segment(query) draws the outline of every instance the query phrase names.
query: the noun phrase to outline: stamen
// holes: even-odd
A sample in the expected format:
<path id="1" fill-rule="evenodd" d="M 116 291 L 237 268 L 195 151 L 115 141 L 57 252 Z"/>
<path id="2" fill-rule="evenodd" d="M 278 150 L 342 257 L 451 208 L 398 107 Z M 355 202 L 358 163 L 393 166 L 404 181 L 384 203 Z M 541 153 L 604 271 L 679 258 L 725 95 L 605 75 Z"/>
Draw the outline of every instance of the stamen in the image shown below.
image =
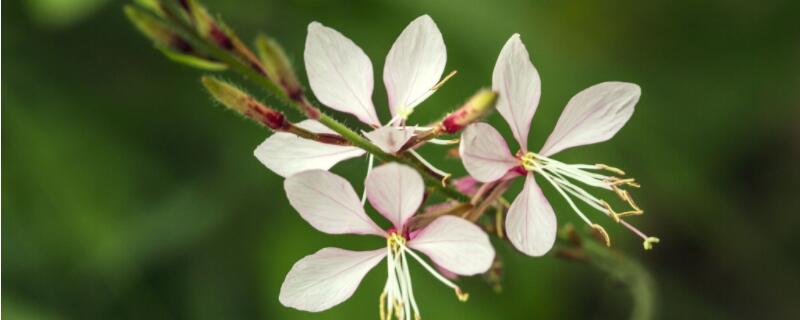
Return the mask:
<path id="1" fill-rule="evenodd" d="M 408 253 L 415 259 L 429 272 L 438 280 L 447 286 L 455 290 L 456 295 L 459 300 L 463 302 L 470 296 L 468 294 L 463 292 L 459 287 L 443 276 L 436 271 L 418 255 L 413 251 L 408 249 L 404 251 Z"/>
<path id="2" fill-rule="evenodd" d="M 431 139 L 427 142 L 434 144 L 439 145 L 451 145 L 458 144 L 460 141 L 459 137 L 455 139 Z"/>
<path id="3" fill-rule="evenodd" d="M 594 166 L 597 168 L 603 170 L 609 171 L 615 173 L 619 175 L 625 175 L 626 173 L 622 170 L 618 168 L 610 166 L 600 163 L 599 163 Z"/>
<path id="4" fill-rule="evenodd" d="M 602 164 L 589 165 L 585 164 L 567 164 L 530 152 L 518 156 L 520 164 L 525 170 L 536 172 L 545 178 L 564 198 L 575 212 L 610 246 L 611 242 L 608 234 L 602 226 L 592 223 L 577 206 L 572 198 L 574 197 L 612 218 L 616 222 L 624 225 L 646 241 L 645 246 L 650 249 L 654 243 L 658 243 L 658 238 L 649 238 L 622 220 L 625 217 L 644 214 L 644 212 L 635 202 L 629 191 L 622 188 L 626 186 L 639 189 L 640 185 L 632 178 L 623 178 L 619 177 L 625 175 L 624 171 L 618 168 Z M 579 182 L 586 185 L 605 189 L 614 192 L 621 201 L 625 202 L 630 209 L 618 213 L 607 201 L 599 199 L 574 183 Z M 614 175 L 609 176 L 601 172 L 594 172 L 591 170 L 601 170 L 609 172 Z"/>
<path id="5" fill-rule="evenodd" d="M 648 236 L 627 222 L 621 219 L 620 223 L 638 236 L 643 239 L 643 246 L 645 250 L 650 250 L 653 248 L 653 244 L 660 242 L 660 239 L 656 237 L 652 237 Z"/>
<path id="6" fill-rule="evenodd" d="M 591 225 L 592 229 L 595 230 L 597 235 L 603 238 L 604 242 L 605 242 L 606 246 L 611 247 L 611 240 L 609 235 L 605 229 L 601 226 L 597 224 L 593 224 L 594 225 Z"/>
<path id="7" fill-rule="evenodd" d="M 445 84 L 447 81 L 457 74 L 457 70 L 454 70 L 442 79 L 430 89 L 420 96 L 413 100 L 406 106 L 399 106 L 396 111 L 395 115 L 386 125 L 391 125 L 400 120 L 407 120 L 409 116 L 413 113 L 415 107 L 420 103 L 429 97 Z"/>
<path id="8" fill-rule="evenodd" d="M 370 173 L 373 166 L 374 156 L 374 155 L 370 153 L 368 157 L 368 161 L 367 174 L 365 175 L 369 176 Z M 365 187 L 362 193 L 361 202 L 362 206 L 365 205 L 367 198 L 366 187 Z"/>
<path id="9" fill-rule="evenodd" d="M 441 80 L 430 89 L 430 91 L 435 91 L 442 87 L 446 82 L 457 74 L 457 70 L 453 70 Z"/>
<path id="10" fill-rule="evenodd" d="M 502 206 L 498 206 L 496 212 L 495 217 L 496 233 L 499 239 L 503 239 L 504 238 L 504 234 L 503 211 Z"/>
<path id="11" fill-rule="evenodd" d="M 409 152 L 427 168 L 436 174 L 443 177 L 442 178 L 441 182 L 443 186 L 447 186 L 447 182 L 452 175 L 452 174 L 446 172 L 433 166 L 432 164 L 427 161 L 413 149 L 410 149 Z"/>

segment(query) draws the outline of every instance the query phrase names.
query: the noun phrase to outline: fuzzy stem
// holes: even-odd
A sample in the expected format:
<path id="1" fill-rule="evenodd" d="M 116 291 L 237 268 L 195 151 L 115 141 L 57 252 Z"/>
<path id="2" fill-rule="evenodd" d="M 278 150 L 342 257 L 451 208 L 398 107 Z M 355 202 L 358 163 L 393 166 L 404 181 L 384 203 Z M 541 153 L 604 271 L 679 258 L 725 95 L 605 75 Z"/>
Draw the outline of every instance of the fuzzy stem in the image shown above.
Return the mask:
<path id="1" fill-rule="evenodd" d="M 316 119 L 324 125 L 340 135 L 354 146 L 358 147 L 374 155 L 380 160 L 386 162 L 399 162 L 413 167 L 422 174 L 426 183 L 430 189 L 450 198 L 466 202 L 468 198 L 456 190 L 443 185 L 441 179 L 428 172 L 424 164 L 413 158 L 405 155 L 391 155 L 384 152 L 378 147 L 356 132 L 340 122 L 329 116 L 322 113 L 303 96 L 302 92 L 288 93 L 274 83 L 266 76 L 242 61 L 230 52 L 197 35 L 191 27 L 179 21 L 165 20 L 148 12 L 156 19 L 162 19 L 163 23 L 195 47 L 206 52 L 213 57 L 227 64 L 231 69 L 260 86 L 269 93 L 274 95 L 283 102 L 291 106 L 311 119 Z M 177 5 L 167 5 L 170 10 Z"/>

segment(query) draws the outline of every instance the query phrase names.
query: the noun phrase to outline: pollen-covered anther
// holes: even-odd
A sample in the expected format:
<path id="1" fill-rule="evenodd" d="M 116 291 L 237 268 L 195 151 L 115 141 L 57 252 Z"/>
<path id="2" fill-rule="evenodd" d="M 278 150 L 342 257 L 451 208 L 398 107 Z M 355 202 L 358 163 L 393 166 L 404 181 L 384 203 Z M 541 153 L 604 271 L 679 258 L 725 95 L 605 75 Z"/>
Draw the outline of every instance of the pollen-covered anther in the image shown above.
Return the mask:
<path id="1" fill-rule="evenodd" d="M 613 219 L 616 223 L 620 223 L 621 219 L 625 217 L 637 215 L 642 215 L 643 211 L 634 203 L 633 204 L 632 200 L 627 202 L 632 208 L 632 210 L 621 212 L 616 212 L 609 203 L 603 200 L 600 200 L 600 204 L 605 208 L 607 215 Z"/>
<path id="2" fill-rule="evenodd" d="M 452 175 L 452 174 L 449 173 L 442 177 L 441 182 L 441 183 L 443 187 L 447 187 L 447 185 Z"/>
<path id="3" fill-rule="evenodd" d="M 607 231 L 601 226 L 597 224 L 592 224 L 591 227 L 595 232 L 595 234 L 599 236 L 604 242 L 606 246 L 611 247 L 611 240 L 609 235 Z"/>
<path id="4" fill-rule="evenodd" d="M 625 175 L 625 172 L 622 170 L 618 168 L 607 165 L 606 164 L 598 163 L 599 164 L 595 164 L 595 167 L 601 170 L 605 170 L 623 176 L 621 175 Z"/>

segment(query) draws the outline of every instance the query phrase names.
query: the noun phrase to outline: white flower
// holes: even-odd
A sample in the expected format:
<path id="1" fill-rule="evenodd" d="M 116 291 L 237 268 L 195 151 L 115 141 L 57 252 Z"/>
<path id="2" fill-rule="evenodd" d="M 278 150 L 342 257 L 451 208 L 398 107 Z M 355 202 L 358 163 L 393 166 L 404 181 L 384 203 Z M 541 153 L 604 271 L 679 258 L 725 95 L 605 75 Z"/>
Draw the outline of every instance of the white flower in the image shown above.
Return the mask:
<path id="1" fill-rule="evenodd" d="M 364 135 L 387 153 L 396 153 L 413 135 L 416 128 L 404 126 L 405 120 L 417 105 L 426 99 L 436 90 L 446 64 L 446 50 L 442 36 L 433 20 L 426 14 L 411 22 L 400 34 L 387 55 L 383 75 L 389 101 L 388 105 L 393 118 L 384 128 L 379 120 L 372 101 L 373 81 L 373 69 L 370 59 L 355 43 L 337 31 L 316 22 L 309 23 L 304 56 L 310 87 L 319 101 L 330 108 L 356 116 L 360 121 L 377 129 Z M 285 177 L 304 170 L 317 169 L 327 170 L 340 161 L 362 155 L 364 151 L 352 146 L 335 146 L 307 140 L 285 133 L 276 133 L 265 140 L 253 153 L 267 167 L 278 174 Z M 315 121 L 306 121 L 310 131 L 330 133 Z"/>
<path id="2" fill-rule="evenodd" d="M 316 312 L 328 309 L 344 301 L 352 295 L 367 272 L 387 257 L 387 279 L 380 301 L 381 318 L 390 318 L 393 313 L 398 319 L 420 318 L 414 294 L 406 256 L 414 258 L 439 281 L 454 289 L 460 300 L 466 299 L 466 295 L 453 283 L 441 275 L 413 250 L 424 253 L 437 265 L 459 275 L 472 275 L 485 272 L 490 268 L 495 254 L 487 235 L 477 226 L 459 217 L 441 216 L 422 229 L 410 230 L 408 222 L 422 203 L 425 189 L 421 176 L 411 168 L 395 163 L 390 163 L 376 168 L 369 174 L 365 183 L 369 200 L 373 207 L 394 225 L 385 231 L 367 216 L 352 186 L 344 179 L 330 172 L 319 170 L 301 172 L 285 180 L 285 189 L 291 205 L 315 228 L 329 234 L 362 234 L 375 235 L 386 239 L 386 248 L 369 251 L 353 251 L 336 248 L 325 248 L 298 261 L 289 272 L 281 288 L 279 299 L 283 305 L 301 310 Z"/>
<path id="3" fill-rule="evenodd" d="M 566 164 L 550 158 L 553 154 L 571 147 L 601 142 L 612 138 L 629 119 L 640 96 L 640 88 L 635 84 L 619 82 L 604 82 L 585 89 L 573 97 L 567 104 L 559 119 L 555 128 L 539 152 L 530 152 L 527 147 L 527 139 L 531 122 L 540 98 L 540 79 L 517 33 L 507 41 L 498 58 L 493 74 L 493 90 L 500 93 L 496 108 L 508 124 L 520 147 L 515 157 L 502 137 L 490 124 L 478 123 L 468 126 L 463 133 L 460 151 L 464 166 L 472 177 L 484 183 L 490 183 L 525 175 L 524 188 L 510 206 L 506 220 L 506 229 L 509 239 L 516 248 L 528 255 L 541 256 L 551 249 L 555 240 L 557 228 L 556 218 L 552 208 L 535 181 L 533 172 L 540 174 L 561 194 L 584 221 L 602 233 L 608 242 L 608 236 L 602 227 L 593 223 L 578 208 L 571 198 L 576 198 L 609 216 L 635 232 L 645 240 L 645 248 L 649 249 L 659 239 L 646 236 L 619 218 L 642 213 L 623 186 L 639 187 L 633 180 L 604 174 L 603 170 L 620 175 L 625 175 L 621 170 L 603 165 Z M 573 182 L 613 191 L 631 207 L 630 211 L 616 213 L 606 201 L 596 198 Z"/>

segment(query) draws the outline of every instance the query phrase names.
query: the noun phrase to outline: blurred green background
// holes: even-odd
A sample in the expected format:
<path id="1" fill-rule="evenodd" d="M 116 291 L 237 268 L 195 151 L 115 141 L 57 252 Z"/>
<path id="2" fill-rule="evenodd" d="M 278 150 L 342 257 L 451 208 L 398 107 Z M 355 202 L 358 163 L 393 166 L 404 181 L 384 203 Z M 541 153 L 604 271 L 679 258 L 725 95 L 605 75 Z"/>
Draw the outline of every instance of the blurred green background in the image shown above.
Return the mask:
<path id="1" fill-rule="evenodd" d="M 386 269 L 374 269 L 349 301 L 318 315 L 281 307 L 277 297 L 282 279 L 295 261 L 327 245 L 360 249 L 383 246 L 382 239 L 325 235 L 313 229 L 287 205 L 280 179 L 252 157 L 252 151 L 269 133 L 213 104 L 198 81 L 201 72 L 169 62 L 125 20 L 120 0 L 29 0 L 3 2 L 2 19 L 2 191 L 2 315 L 8 319 L 332 319 L 375 318 Z M 658 316 L 662 319 L 796 318 L 800 313 L 800 261 L 797 232 L 800 210 L 800 53 L 799 1 L 430 1 L 208 1 L 204 3 L 249 40 L 260 30 L 280 39 L 300 69 L 307 23 L 317 20 L 337 29 L 358 43 L 371 58 L 376 72 L 375 101 L 381 117 L 388 120 L 381 74 L 383 59 L 398 33 L 416 16 L 429 13 L 441 28 L 448 50 L 448 70 L 458 69 L 460 74 L 417 110 L 413 118 L 424 123 L 444 114 L 482 86 L 490 86 L 491 72 L 501 46 L 513 32 L 520 32 L 543 79 L 543 95 L 531 135 L 532 147 L 542 144 L 568 99 L 579 90 L 605 80 L 637 82 L 644 93 L 630 122 L 611 142 L 568 150 L 557 157 L 563 161 L 587 163 L 602 162 L 622 167 L 644 185 L 635 195 L 647 214 L 632 221 L 663 240 L 653 251 L 643 252 L 639 239 L 603 218 L 619 250 L 637 258 L 651 271 L 657 284 Z M 508 244 L 497 242 L 498 252 L 505 261 L 503 292 L 496 295 L 479 276 L 459 281 L 472 296 L 468 303 L 459 303 L 450 291 L 420 269 L 412 267 L 416 294 L 426 319 L 626 319 L 632 302 L 625 288 L 590 265 L 559 259 L 553 254 L 538 259 L 518 255 Z M 358 158 L 337 166 L 335 171 L 355 181 L 362 179 L 367 161 Z M 430 146 L 423 151 L 442 167 L 463 174 L 459 160 L 441 158 L 445 148 Z M 561 223 L 576 220 L 564 202 L 546 185 Z M 496 113 L 490 119 L 506 136 L 510 132 Z M 223 77 L 244 83 L 232 73 Z"/>

